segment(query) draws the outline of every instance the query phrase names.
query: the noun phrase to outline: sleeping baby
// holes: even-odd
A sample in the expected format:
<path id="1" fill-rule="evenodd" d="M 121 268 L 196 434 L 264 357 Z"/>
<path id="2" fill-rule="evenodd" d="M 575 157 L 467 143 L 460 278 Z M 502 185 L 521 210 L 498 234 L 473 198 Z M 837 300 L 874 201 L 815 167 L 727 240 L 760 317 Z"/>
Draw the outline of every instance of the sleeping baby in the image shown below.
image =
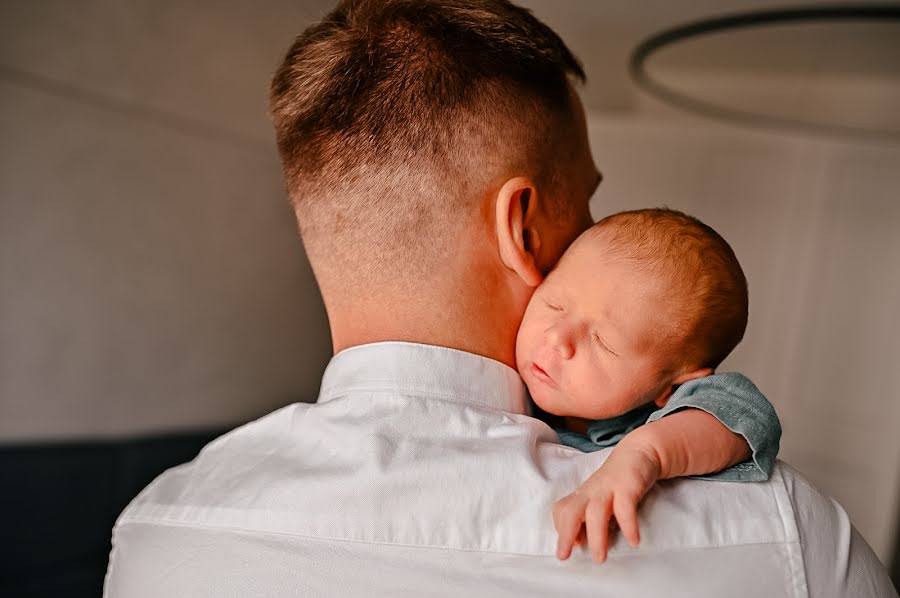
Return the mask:
<path id="1" fill-rule="evenodd" d="M 749 380 L 737 373 L 715 374 L 715 369 L 742 339 L 747 323 L 748 296 L 745 277 L 729 244 L 711 228 L 694 218 L 670 209 L 647 209 L 613 214 L 594 225 L 574 242 L 531 298 L 517 335 L 517 366 L 543 419 L 555 427 L 562 443 L 586 452 L 616 446 L 603 464 L 578 490 L 554 504 L 553 519 L 559 536 L 557 557 L 566 560 L 576 544 L 588 544 L 597 563 L 606 559 L 610 524 L 613 518 L 627 542 L 638 545 L 637 504 L 657 480 L 686 476 L 735 481 L 767 480 L 773 466 L 781 434 L 780 424 L 772 406 Z"/>

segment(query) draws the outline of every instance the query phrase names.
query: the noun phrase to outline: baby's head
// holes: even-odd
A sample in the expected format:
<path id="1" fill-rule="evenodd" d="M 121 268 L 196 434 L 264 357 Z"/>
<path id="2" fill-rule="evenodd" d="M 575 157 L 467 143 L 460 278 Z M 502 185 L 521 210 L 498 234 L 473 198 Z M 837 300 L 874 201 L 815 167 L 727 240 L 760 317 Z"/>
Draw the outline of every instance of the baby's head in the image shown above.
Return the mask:
<path id="1" fill-rule="evenodd" d="M 615 417 L 647 403 L 665 404 L 673 388 L 689 380 L 711 374 L 742 338 L 747 324 L 748 296 L 745 276 L 729 244 L 712 229 L 691 216 L 669 209 L 649 209 L 613 214 L 593 226 L 573 243 L 543 283 L 537 288 L 527 308 L 518 333 L 516 353 L 517 366 L 536 404 L 551 414 L 596 419 Z"/>

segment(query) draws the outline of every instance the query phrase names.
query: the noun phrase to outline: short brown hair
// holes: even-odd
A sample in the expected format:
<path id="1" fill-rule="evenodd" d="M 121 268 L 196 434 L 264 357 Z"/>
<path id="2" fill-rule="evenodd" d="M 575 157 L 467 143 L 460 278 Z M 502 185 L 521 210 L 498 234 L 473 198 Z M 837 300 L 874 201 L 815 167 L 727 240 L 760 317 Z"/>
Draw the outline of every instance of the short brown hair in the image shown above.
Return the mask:
<path id="1" fill-rule="evenodd" d="M 594 225 L 590 234 L 600 236 L 611 242 L 608 248 L 609 255 L 628 258 L 637 269 L 666 276 L 673 290 L 671 304 L 680 314 L 675 328 L 672 346 L 677 350 L 677 361 L 691 368 L 718 367 L 742 339 L 747 326 L 749 301 L 747 281 L 733 250 L 721 235 L 695 217 L 665 207 L 622 212 L 610 215 Z"/>
<path id="2" fill-rule="evenodd" d="M 270 109 L 288 188 L 308 253 L 326 253 L 330 261 L 351 250 L 341 264 L 345 269 L 426 268 L 427 253 L 448 248 L 434 247 L 463 213 L 467 221 L 478 198 L 503 167 L 530 168 L 524 173 L 551 180 L 554 148 L 553 133 L 561 128 L 557 116 L 569 118 L 569 77 L 585 80 L 581 65 L 557 35 L 525 9 L 503 0 L 344 0 L 320 22 L 305 30 L 293 43 L 271 82 Z M 365 247 L 364 254 L 346 247 Z"/>

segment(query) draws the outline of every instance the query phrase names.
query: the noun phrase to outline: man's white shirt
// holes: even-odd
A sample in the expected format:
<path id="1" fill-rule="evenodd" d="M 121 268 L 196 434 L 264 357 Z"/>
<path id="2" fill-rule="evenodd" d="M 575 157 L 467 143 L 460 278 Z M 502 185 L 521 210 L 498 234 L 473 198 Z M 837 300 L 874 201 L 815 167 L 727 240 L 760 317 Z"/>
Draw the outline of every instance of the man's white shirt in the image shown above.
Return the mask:
<path id="1" fill-rule="evenodd" d="M 618 537 L 605 564 L 594 564 L 587 550 L 577 549 L 568 561 L 557 561 L 551 507 L 597 469 L 610 452 L 583 453 L 559 444 L 552 428 L 528 415 L 527 395 L 517 372 L 500 362 L 457 350 L 413 343 L 383 342 L 346 349 L 333 357 L 324 375 L 317 404 L 295 403 L 225 434 L 206 446 L 194 461 L 166 471 L 136 497 L 116 521 L 104 595 L 110 598 L 164 597 L 415 596 L 527 597 L 532 596 L 688 597 L 888 597 L 897 595 L 885 571 L 838 503 L 822 495 L 794 470 L 779 462 L 769 482 L 731 483 L 685 480 L 663 481 L 647 495 L 639 511 L 641 545 L 633 549 Z"/>

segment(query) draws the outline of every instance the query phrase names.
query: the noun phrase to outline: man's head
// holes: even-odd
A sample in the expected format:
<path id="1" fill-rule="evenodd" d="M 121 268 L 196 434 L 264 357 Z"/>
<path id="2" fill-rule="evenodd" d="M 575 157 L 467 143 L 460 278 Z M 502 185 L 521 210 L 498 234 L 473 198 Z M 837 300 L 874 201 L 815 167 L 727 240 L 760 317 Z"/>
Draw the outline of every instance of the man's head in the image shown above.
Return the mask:
<path id="1" fill-rule="evenodd" d="M 590 155 L 582 109 L 570 81 L 585 79 L 580 65 L 559 37 L 528 11 L 501 0 L 347 0 L 297 38 L 272 80 L 270 107 L 288 188 L 309 258 L 332 317 L 339 306 L 355 304 L 364 296 L 399 297 L 468 271 L 474 288 L 516 286 L 512 281 L 476 278 L 503 275 L 484 271 L 489 261 L 522 283 L 523 290 L 535 286 L 579 232 L 591 224 L 587 203 L 598 177 Z M 525 301 L 519 288 L 509 297 L 494 297 L 521 315 Z"/>
<path id="2" fill-rule="evenodd" d="M 748 316 L 748 292 L 744 274 L 729 244 L 714 230 L 693 217 L 668 209 L 647 209 L 615 214 L 598 222 L 572 245 L 555 269 L 533 295 L 518 333 L 517 354 L 521 371 L 536 403 L 550 413 L 595 419 L 613 417 L 650 402 L 665 403 L 672 388 L 691 379 L 710 374 L 743 338 Z"/>

